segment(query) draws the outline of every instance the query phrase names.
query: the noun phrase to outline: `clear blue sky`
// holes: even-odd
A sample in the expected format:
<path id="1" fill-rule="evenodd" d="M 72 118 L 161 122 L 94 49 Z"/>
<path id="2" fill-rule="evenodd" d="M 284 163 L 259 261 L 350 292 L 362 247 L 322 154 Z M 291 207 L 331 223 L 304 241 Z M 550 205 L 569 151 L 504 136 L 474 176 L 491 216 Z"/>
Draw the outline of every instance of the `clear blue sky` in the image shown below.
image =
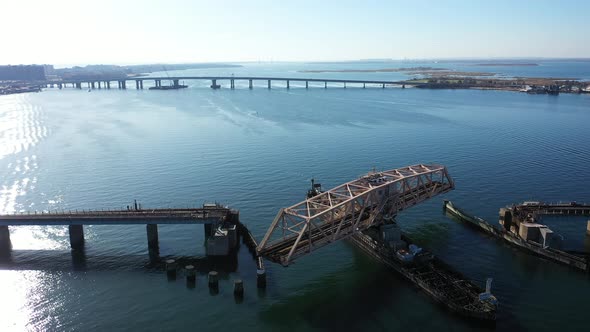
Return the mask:
<path id="1" fill-rule="evenodd" d="M 548 1 L 542 0 L 496 1 L 395 1 L 314 1 L 246 0 L 242 1 L 120 0 L 69 1 L 65 0 L 4 0 L 0 12 L 0 26 L 2 30 L 0 64 L 37 63 L 69 64 L 112 63 L 247 61 L 269 61 L 351 60 L 365 58 L 434 58 L 543 57 L 590 57 L 590 1 Z"/>

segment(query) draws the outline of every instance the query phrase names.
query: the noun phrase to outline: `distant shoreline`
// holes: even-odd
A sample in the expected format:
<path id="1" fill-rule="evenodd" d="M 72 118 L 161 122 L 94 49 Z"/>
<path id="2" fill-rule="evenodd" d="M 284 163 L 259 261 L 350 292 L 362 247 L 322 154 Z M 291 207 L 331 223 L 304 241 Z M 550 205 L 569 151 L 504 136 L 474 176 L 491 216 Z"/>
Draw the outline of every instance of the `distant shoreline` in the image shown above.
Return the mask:
<path id="1" fill-rule="evenodd" d="M 480 63 L 478 64 L 474 64 L 471 66 L 526 66 L 539 66 L 539 64 L 535 63 Z"/>

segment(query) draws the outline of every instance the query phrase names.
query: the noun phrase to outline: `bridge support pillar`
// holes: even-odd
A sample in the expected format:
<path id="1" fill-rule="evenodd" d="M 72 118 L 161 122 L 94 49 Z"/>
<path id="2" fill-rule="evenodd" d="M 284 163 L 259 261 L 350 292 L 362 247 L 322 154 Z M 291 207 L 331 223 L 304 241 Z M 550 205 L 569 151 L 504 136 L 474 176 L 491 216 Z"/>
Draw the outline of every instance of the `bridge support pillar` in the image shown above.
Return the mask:
<path id="1" fill-rule="evenodd" d="M 286 82 L 287 85 L 286 86 L 287 89 L 290 89 L 290 82 L 288 79 Z"/>
<path id="2" fill-rule="evenodd" d="M 91 82 L 91 85 L 92 89 L 95 89 L 95 82 Z"/>
<path id="3" fill-rule="evenodd" d="M 106 88 L 109 89 L 110 89 L 110 81 L 106 81 L 105 84 Z"/>
<path id="4" fill-rule="evenodd" d="M 344 84 L 343 87 L 345 90 L 346 88 L 346 82 L 342 83 Z"/>
<path id="5" fill-rule="evenodd" d="M 139 83 L 140 89 L 144 89 L 143 84 L 143 80 L 139 80 Z"/>
<path id="6" fill-rule="evenodd" d="M 123 80 L 121 82 L 122 89 L 126 89 L 126 82 L 127 81 Z"/>
<path id="7" fill-rule="evenodd" d="M 77 88 L 80 89 L 82 89 L 82 83 L 80 82 L 76 82 L 78 83 L 75 83 Z"/>
<path id="8" fill-rule="evenodd" d="M 305 88 L 308 89 L 308 81 L 306 81 L 305 84 Z"/>
<path id="9" fill-rule="evenodd" d="M 323 88 L 327 89 L 327 80 L 325 83 L 325 87 Z"/>
<path id="10" fill-rule="evenodd" d="M 268 89 L 271 89 L 271 80 L 268 80 L 267 84 L 268 82 Z"/>
<path id="11" fill-rule="evenodd" d="M 146 227 L 148 244 L 148 248 L 150 253 L 159 251 L 158 225 L 156 224 L 147 224 Z"/>
<path id="12" fill-rule="evenodd" d="M 363 89 L 366 88 L 366 83 L 363 83 Z"/>
<path id="13" fill-rule="evenodd" d="M 135 81 L 136 85 L 136 89 L 139 90 L 139 80 L 137 80 Z"/>
<path id="14" fill-rule="evenodd" d="M 59 89 L 62 89 L 63 88 L 63 84 L 61 83 L 59 83 L 58 86 Z"/>
<path id="15" fill-rule="evenodd" d="M 235 88 L 235 84 L 234 79 L 231 79 L 230 82 L 230 88 L 233 89 Z"/>
<path id="16" fill-rule="evenodd" d="M 84 239 L 83 226 L 81 225 L 69 225 L 69 235 L 71 248 L 76 250 L 83 249 L 84 243 Z"/>
<path id="17" fill-rule="evenodd" d="M 251 78 L 249 81 L 249 89 L 253 89 L 253 81 Z"/>
<path id="18" fill-rule="evenodd" d="M 174 79 L 173 81 L 173 85 L 176 87 L 180 86 L 179 85 L 179 80 L 178 79 Z"/>
<path id="19" fill-rule="evenodd" d="M 385 87 L 385 83 L 382 84 L 382 89 L 386 88 Z"/>
<path id="20" fill-rule="evenodd" d="M 98 85 L 98 89 L 102 89 L 101 82 L 99 82 L 101 81 L 97 82 Z"/>
<path id="21" fill-rule="evenodd" d="M 12 245 L 11 245 L 9 229 L 8 226 L 0 226 L 0 252 L 3 251 L 7 251 L 11 249 Z"/>

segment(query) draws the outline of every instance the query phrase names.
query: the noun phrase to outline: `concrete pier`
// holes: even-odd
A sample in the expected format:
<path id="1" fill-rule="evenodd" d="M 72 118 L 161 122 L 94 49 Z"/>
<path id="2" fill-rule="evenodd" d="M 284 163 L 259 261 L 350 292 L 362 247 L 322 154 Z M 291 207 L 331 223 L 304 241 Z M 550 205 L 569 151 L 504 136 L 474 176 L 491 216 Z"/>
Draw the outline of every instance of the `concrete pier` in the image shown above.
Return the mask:
<path id="1" fill-rule="evenodd" d="M 8 226 L 6 226 L 2 225 L 1 227 L 0 225 L 0 250 L 4 251 L 6 250 L 10 250 L 12 246 L 11 243 L 10 239 L 10 235 Z"/>
<path id="2" fill-rule="evenodd" d="M 179 80 L 178 79 L 174 79 L 173 82 L 173 86 L 178 87 L 179 85 Z"/>
<path id="3" fill-rule="evenodd" d="M 286 86 L 287 89 L 291 88 L 290 87 L 290 82 L 288 79 L 286 82 L 287 85 Z"/>
<path id="4" fill-rule="evenodd" d="M 271 80 L 268 80 L 267 85 L 268 83 L 268 89 L 271 89 Z"/>
<path id="5" fill-rule="evenodd" d="M 346 82 L 342 83 L 344 84 L 343 87 L 344 88 L 346 89 Z"/>
<path id="6" fill-rule="evenodd" d="M 305 84 L 305 88 L 308 89 L 308 83 L 310 82 L 306 81 Z"/>
<path id="7" fill-rule="evenodd" d="M 266 273 L 264 269 L 259 269 L 261 268 L 257 269 L 257 286 L 259 289 L 263 289 L 266 288 Z"/>
<path id="8" fill-rule="evenodd" d="M 79 249 L 77 250 L 83 249 L 84 245 L 84 240 L 83 225 L 69 225 L 69 232 L 70 244 L 72 249 Z"/>
<path id="9" fill-rule="evenodd" d="M 173 279 L 176 278 L 176 271 L 177 265 L 175 260 L 174 259 L 170 259 L 165 261 L 166 265 L 166 271 L 168 278 L 169 278 Z"/>
<path id="10" fill-rule="evenodd" d="M 253 89 L 253 81 L 251 78 L 249 81 L 249 89 Z"/>
<path id="11" fill-rule="evenodd" d="M 217 289 L 218 287 L 218 272 L 214 271 L 210 271 L 208 275 L 208 283 L 209 287 L 213 289 Z"/>
<path id="12" fill-rule="evenodd" d="M 186 265 L 185 268 L 186 274 L 187 284 L 193 284 L 193 286 L 196 282 L 196 274 L 195 267 L 192 265 Z"/>
<path id="13" fill-rule="evenodd" d="M 324 88 L 327 89 L 327 81 L 324 82 L 325 84 Z"/>
<path id="14" fill-rule="evenodd" d="M 95 89 L 95 82 L 91 82 L 90 85 L 91 83 L 91 88 L 94 89 Z"/>
<path id="15" fill-rule="evenodd" d="M 102 89 L 101 82 L 99 81 L 97 82 L 98 88 L 98 89 Z"/>
<path id="16" fill-rule="evenodd" d="M 366 83 L 363 83 L 363 88 L 366 88 Z"/>
<path id="17" fill-rule="evenodd" d="M 235 83 L 234 79 L 231 79 L 230 82 L 230 88 L 233 89 L 235 88 Z"/>
<path id="18" fill-rule="evenodd" d="M 148 245 L 148 249 L 151 251 L 158 251 L 159 249 L 158 227 L 158 225 L 156 224 L 147 224 L 146 226 Z"/>
<path id="19" fill-rule="evenodd" d="M 234 282 L 234 296 L 239 297 L 243 297 L 244 293 L 243 281 L 240 279 L 236 279 Z"/>

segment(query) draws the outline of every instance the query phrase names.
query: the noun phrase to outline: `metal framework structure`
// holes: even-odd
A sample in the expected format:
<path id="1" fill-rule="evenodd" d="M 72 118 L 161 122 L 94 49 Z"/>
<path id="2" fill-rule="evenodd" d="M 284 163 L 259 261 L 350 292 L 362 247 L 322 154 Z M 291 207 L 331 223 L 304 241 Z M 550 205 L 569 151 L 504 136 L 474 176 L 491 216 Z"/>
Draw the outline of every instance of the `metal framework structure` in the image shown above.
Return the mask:
<path id="1" fill-rule="evenodd" d="M 384 218 L 394 217 L 398 212 L 415 205 L 436 195 L 450 191 L 454 188 L 454 183 L 445 166 L 420 164 L 411 166 L 379 172 L 374 171 L 357 179 L 316 195 L 290 207 L 281 209 L 275 218 L 263 239 L 257 247 L 258 254 L 272 261 L 288 266 L 294 259 L 310 253 L 319 248 L 367 229 L 382 222 Z"/>

